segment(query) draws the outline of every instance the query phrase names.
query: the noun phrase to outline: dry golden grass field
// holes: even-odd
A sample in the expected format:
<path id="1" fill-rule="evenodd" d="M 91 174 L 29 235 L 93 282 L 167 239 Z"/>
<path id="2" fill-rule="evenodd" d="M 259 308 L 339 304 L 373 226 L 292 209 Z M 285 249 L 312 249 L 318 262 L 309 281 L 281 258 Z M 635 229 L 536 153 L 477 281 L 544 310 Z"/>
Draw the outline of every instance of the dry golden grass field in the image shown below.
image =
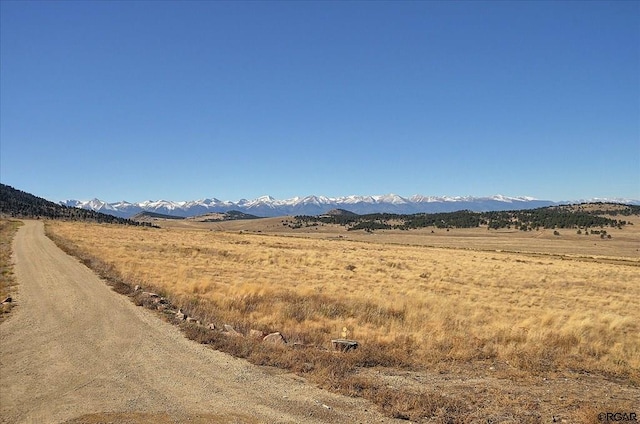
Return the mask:
<path id="1" fill-rule="evenodd" d="M 426 422 L 549 422 L 553 421 L 595 423 L 599 412 L 640 411 L 640 219 L 631 217 L 635 224 L 610 231 L 611 240 L 564 229 L 558 237 L 550 231 L 437 230 L 350 232 L 331 225 L 290 231 L 283 224 L 284 218 L 206 224 L 195 220 L 157 221 L 163 228 L 135 228 L 114 225 L 48 221 L 48 232 L 57 243 L 128 283 L 161 293 L 205 323 L 230 324 L 246 334 L 251 329 L 282 332 L 290 341 L 313 348 L 267 351 L 252 344 L 241 346 L 196 334 L 196 338 L 260 364 L 276 365 L 302 374 L 325 388 L 372 399 L 391 415 Z M 354 353 L 337 354 L 328 351 L 331 339 L 340 337 L 343 326 L 362 347 Z"/>

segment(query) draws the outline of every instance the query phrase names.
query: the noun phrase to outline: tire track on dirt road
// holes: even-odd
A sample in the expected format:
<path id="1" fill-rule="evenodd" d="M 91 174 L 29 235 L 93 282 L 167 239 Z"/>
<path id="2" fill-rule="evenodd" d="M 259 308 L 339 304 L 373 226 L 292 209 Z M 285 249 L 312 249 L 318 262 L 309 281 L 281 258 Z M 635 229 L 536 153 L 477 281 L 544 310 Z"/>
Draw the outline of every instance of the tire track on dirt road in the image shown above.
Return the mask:
<path id="1" fill-rule="evenodd" d="M 89 269 L 63 252 L 45 236 L 42 221 L 26 221 L 17 233 L 13 244 L 15 273 L 19 286 L 15 299 L 18 305 L 0 328 L 0 423 L 17 423 L 97 422 L 102 417 L 116 417 L 119 422 L 141 423 L 220 422 L 256 423 L 387 422 L 396 421 L 379 414 L 371 403 L 330 393 L 312 386 L 297 376 L 255 366 L 184 338 L 178 329 L 160 320 L 148 311 L 135 306 L 125 297 L 115 293 Z"/>

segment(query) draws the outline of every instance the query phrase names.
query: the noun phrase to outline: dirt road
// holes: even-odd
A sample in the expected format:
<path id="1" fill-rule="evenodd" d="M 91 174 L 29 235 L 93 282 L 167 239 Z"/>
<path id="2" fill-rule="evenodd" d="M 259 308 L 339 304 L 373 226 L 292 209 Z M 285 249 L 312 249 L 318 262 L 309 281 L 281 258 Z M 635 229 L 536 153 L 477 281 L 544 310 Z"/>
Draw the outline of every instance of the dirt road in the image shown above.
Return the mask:
<path id="1" fill-rule="evenodd" d="M 375 406 L 362 400 L 343 397 L 315 388 L 296 376 L 261 368 L 185 339 L 176 328 L 158 319 L 148 311 L 135 306 L 125 297 L 115 293 L 91 271 L 56 247 L 44 234 L 42 222 L 29 221 L 19 230 L 14 241 L 15 272 L 20 287 L 14 299 L 18 302 L 10 318 L 0 326 L 0 423 L 116 422 L 135 423 L 229 422 L 246 423 L 389 422 L 394 421 L 378 414 Z"/>

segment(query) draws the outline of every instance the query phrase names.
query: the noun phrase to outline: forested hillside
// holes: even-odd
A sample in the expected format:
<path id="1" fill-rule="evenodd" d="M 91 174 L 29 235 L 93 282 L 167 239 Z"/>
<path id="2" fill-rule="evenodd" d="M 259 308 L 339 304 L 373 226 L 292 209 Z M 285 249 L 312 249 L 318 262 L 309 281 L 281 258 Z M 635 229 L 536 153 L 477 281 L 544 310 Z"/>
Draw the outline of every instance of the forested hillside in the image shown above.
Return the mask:
<path id="1" fill-rule="evenodd" d="M 152 224 L 146 223 L 139 223 L 126 219 L 100 213 L 95 211 L 63 206 L 47 200 L 19 190 L 4 184 L 0 184 L 0 214 L 8 217 L 23 218 L 35 218 L 64 219 L 88 221 L 104 223 L 113 223 L 138 226 L 149 226 Z"/>
<path id="2" fill-rule="evenodd" d="M 349 230 L 360 230 L 373 231 L 379 229 L 396 229 L 405 230 L 429 227 L 442 228 L 463 228 L 486 227 L 490 229 L 518 229 L 524 231 L 544 229 L 562 229 L 571 228 L 587 230 L 597 228 L 613 227 L 618 228 L 630 224 L 627 220 L 612 218 L 620 216 L 640 215 L 640 206 L 612 204 L 589 204 L 589 209 L 579 205 L 556 206 L 527 210 L 484 212 L 461 211 L 449 213 L 425 213 L 406 215 L 388 214 L 297 216 L 292 226 L 297 227 L 314 226 L 320 223 L 329 224 L 336 224 L 344 226 Z"/>

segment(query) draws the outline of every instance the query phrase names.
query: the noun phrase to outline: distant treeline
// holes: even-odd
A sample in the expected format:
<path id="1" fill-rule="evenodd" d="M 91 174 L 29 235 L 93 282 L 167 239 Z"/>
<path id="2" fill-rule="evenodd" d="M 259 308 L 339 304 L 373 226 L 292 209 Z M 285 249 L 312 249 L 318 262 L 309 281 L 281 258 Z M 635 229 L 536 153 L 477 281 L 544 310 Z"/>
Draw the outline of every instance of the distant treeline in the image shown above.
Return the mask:
<path id="1" fill-rule="evenodd" d="M 384 213 L 361 215 L 340 215 L 296 216 L 294 227 L 313 226 L 320 224 L 335 224 L 344 226 L 349 230 L 359 230 L 372 231 L 380 229 L 394 229 L 405 230 L 432 227 L 441 229 L 486 227 L 490 229 L 518 229 L 524 231 L 544 229 L 556 229 L 577 228 L 582 229 L 611 227 L 619 228 L 630 223 L 625 220 L 612 219 L 601 215 L 606 214 L 612 216 L 623 215 L 621 216 L 640 215 L 640 206 L 624 205 L 610 206 L 602 209 L 592 208 L 588 210 L 578 207 L 569 206 L 549 207 L 527 210 L 483 212 L 474 212 L 466 210 L 448 213 L 422 213 L 406 215 Z"/>
<path id="2" fill-rule="evenodd" d="M 154 226 L 149 223 L 140 223 L 127 219 L 117 217 L 89 210 L 64 206 L 16 189 L 10 186 L 4 184 L 0 184 L 0 213 L 11 217 L 20 218 L 31 218 L 38 219 L 42 218 L 55 219 L 62 219 L 103 223 L 109 223 L 138 226 Z"/>

